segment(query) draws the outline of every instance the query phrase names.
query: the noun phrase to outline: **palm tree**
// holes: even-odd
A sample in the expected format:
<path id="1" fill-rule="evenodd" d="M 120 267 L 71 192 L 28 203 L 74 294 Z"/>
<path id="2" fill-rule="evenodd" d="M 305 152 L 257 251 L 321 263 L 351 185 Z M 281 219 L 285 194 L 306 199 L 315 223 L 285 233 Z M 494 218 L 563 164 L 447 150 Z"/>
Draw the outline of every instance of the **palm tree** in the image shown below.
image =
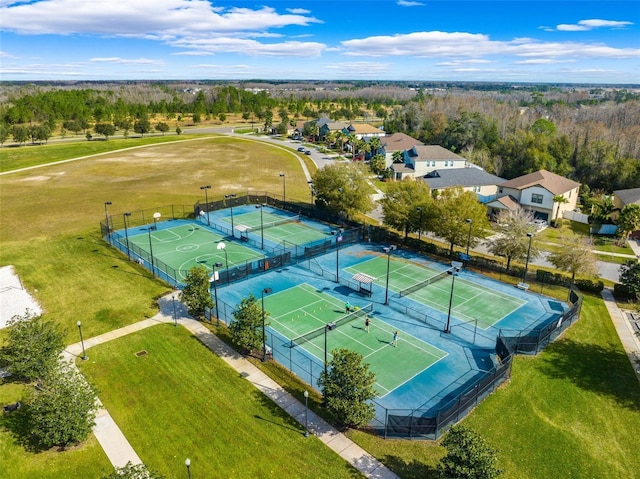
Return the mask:
<path id="1" fill-rule="evenodd" d="M 556 204 L 557 204 L 556 213 L 554 216 L 554 224 L 557 225 L 558 223 L 558 218 L 561 204 L 565 204 L 569 202 L 569 200 L 562 195 L 557 195 L 553 197 L 554 206 Z"/>

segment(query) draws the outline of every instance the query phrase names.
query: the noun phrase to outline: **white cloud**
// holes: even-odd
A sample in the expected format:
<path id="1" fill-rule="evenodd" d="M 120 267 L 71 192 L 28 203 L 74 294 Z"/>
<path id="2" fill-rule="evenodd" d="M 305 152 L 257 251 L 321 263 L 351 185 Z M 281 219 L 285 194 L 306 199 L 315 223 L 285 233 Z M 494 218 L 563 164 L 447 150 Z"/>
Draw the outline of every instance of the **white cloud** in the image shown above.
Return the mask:
<path id="1" fill-rule="evenodd" d="M 290 8 L 285 10 L 289 11 L 288 12 L 293 14 L 300 15 L 305 15 L 311 13 L 310 11 L 305 9 L 299 8 Z"/>
<path id="2" fill-rule="evenodd" d="M 293 57 L 319 57 L 326 47 L 323 43 L 290 41 L 268 44 L 262 43 L 249 39 L 226 37 L 220 37 L 213 39 L 182 39 L 171 42 L 173 46 L 184 48 L 193 52 L 200 51 L 212 54 L 215 53 L 240 53 L 252 56 L 270 56 Z"/>
<path id="3" fill-rule="evenodd" d="M 99 63 L 129 64 L 146 64 L 165 65 L 164 61 L 155 60 L 142 58 L 138 59 L 125 59 L 117 57 L 112 57 L 108 58 L 93 58 L 89 59 L 90 62 Z"/>
<path id="4" fill-rule="evenodd" d="M 459 32 L 446 32 L 432 31 L 430 32 L 418 32 L 388 36 L 377 36 L 340 42 L 344 49 L 344 55 L 377 57 L 386 56 L 411 56 L 421 58 L 449 57 L 455 60 L 466 57 L 477 58 L 493 55 L 511 55 L 529 57 L 537 56 L 544 57 L 620 58 L 640 57 L 640 48 L 617 48 L 599 44 L 568 42 L 542 42 L 527 38 L 516 38 L 510 41 L 495 41 L 490 39 L 488 35 Z"/>
<path id="5" fill-rule="evenodd" d="M 535 65 L 548 64 L 571 63 L 576 61 L 574 60 L 563 60 L 544 58 L 538 58 L 536 59 L 530 59 L 519 61 L 514 62 L 515 64 L 522 65 Z"/>
<path id="6" fill-rule="evenodd" d="M 465 64 L 480 64 L 491 63 L 491 61 L 490 60 L 482 59 L 462 59 L 460 60 L 456 60 L 444 62 L 436 63 L 436 65 L 441 66 L 457 66 Z"/>
<path id="7" fill-rule="evenodd" d="M 409 7 L 420 6 L 424 6 L 424 3 L 422 3 L 417 1 L 401 0 L 400 0 L 396 3 L 400 6 Z"/>
<path id="8" fill-rule="evenodd" d="M 627 21 L 614 21 L 598 19 L 591 19 L 587 20 L 582 20 L 575 24 L 560 24 L 555 27 L 559 31 L 586 31 L 598 28 L 623 28 L 634 24 L 633 22 Z"/>

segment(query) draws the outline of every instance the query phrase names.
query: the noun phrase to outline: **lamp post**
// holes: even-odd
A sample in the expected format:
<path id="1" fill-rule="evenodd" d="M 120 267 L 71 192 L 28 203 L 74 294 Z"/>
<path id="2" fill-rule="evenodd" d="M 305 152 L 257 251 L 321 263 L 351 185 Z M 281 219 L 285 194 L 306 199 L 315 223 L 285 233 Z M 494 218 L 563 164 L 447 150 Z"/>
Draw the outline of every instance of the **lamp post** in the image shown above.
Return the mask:
<path id="1" fill-rule="evenodd" d="M 283 181 L 283 209 L 286 209 L 286 176 L 284 172 L 282 173 L 280 173 L 279 176 L 282 177 Z"/>
<path id="2" fill-rule="evenodd" d="M 260 221 L 261 241 L 261 249 L 265 250 L 264 249 L 264 236 L 263 217 L 263 212 L 264 204 L 260 204 L 255 207 L 260 209 Z"/>
<path id="3" fill-rule="evenodd" d="M 342 240 L 343 239 L 342 234 L 344 230 L 340 227 L 336 233 L 336 283 L 339 283 L 339 252 L 340 244 Z"/>
<path id="4" fill-rule="evenodd" d="M 82 352 L 83 352 L 82 356 L 82 360 L 87 360 L 88 358 L 85 351 L 85 348 L 83 340 L 82 329 L 82 325 L 80 320 L 77 321 L 77 326 L 79 330 L 79 332 L 82 348 Z"/>
<path id="5" fill-rule="evenodd" d="M 396 245 L 391 245 L 391 246 L 383 248 L 383 252 L 387 253 L 387 262 L 386 283 L 385 296 L 385 300 L 384 305 L 388 305 L 389 280 L 390 272 L 390 258 L 391 252 L 397 249 Z"/>
<path id="6" fill-rule="evenodd" d="M 128 258 L 131 259 L 130 252 L 128 236 L 127 221 L 127 217 L 128 217 L 132 216 L 130 212 L 124 212 L 123 215 L 124 224 L 125 232 L 126 245 L 127 253 Z"/>
<path id="7" fill-rule="evenodd" d="M 154 222 L 154 229 L 157 230 L 157 221 L 161 218 L 161 214 L 160 212 L 156 212 L 153 214 Z"/>
<path id="8" fill-rule="evenodd" d="M 336 327 L 335 323 L 331 322 L 331 323 L 326 324 L 324 330 L 324 370 L 325 376 L 327 373 L 327 367 L 328 363 L 327 354 L 327 332 L 332 330 Z"/>
<path id="9" fill-rule="evenodd" d="M 188 457 L 185 461 L 185 465 L 187 469 L 188 477 L 188 479 L 191 479 L 191 475 L 190 468 L 191 462 L 189 458 Z"/>
<path id="10" fill-rule="evenodd" d="M 308 400 L 309 394 L 307 390 L 305 390 L 303 394 L 305 399 L 305 430 L 304 437 L 309 437 L 308 422 Z"/>
<path id="11" fill-rule="evenodd" d="M 229 267 L 228 262 L 228 256 L 226 250 L 226 244 L 223 242 L 221 242 L 217 244 L 217 249 L 223 251 L 225 255 L 225 268 L 227 271 L 227 276 Z"/>
<path id="12" fill-rule="evenodd" d="M 149 246 L 150 250 L 150 261 L 152 276 L 155 280 L 154 262 L 152 244 L 152 240 L 151 231 L 152 227 L 150 225 L 147 229 L 148 233 Z"/>
<path id="13" fill-rule="evenodd" d="M 234 235 L 234 227 L 233 208 L 233 203 L 230 207 L 231 211 L 231 222 L 232 238 Z M 236 196 L 236 194 L 228 194 L 224 196 L 225 200 L 225 205 L 227 199 L 235 198 Z"/>
<path id="14" fill-rule="evenodd" d="M 450 321 L 451 315 L 452 303 L 454 292 L 455 277 L 456 273 L 460 270 L 456 267 L 452 265 L 451 271 L 452 277 L 452 281 L 450 297 L 449 305 L 448 310 L 447 322 L 444 331 L 444 333 L 450 333 Z"/>
<path id="15" fill-rule="evenodd" d="M 419 212 L 419 218 L 418 237 L 419 242 L 421 239 L 421 233 L 423 217 L 423 211 L 422 207 L 417 207 L 417 211 Z"/>
<path id="16" fill-rule="evenodd" d="M 308 184 L 310 188 L 310 192 L 311 204 L 312 208 L 314 205 L 314 196 L 315 192 L 314 190 L 313 181 L 308 181 Z"/>
<path id="17" fill-rule="evenodd" d="M 264 295 L 272 292 L 272 288 L 264 288 L 261 292 L 261 298 L 262 320 L 262 331 L 263 349 L 263 353 L 262 362 L 266 362 L 267 358 L 266 332 L 265 325 L 265 318 L 264 299 Z"/>
<path id="18" fill-rule="evenodd" d="M 466 254 L 468 257 L 469 253 L 470 245 L 471 232 L 472 228 L 473 220 L 469 218 L 467 218 L 466 221 L 469 225 L 467 243 Z"/>
<path id="19" fill-rule="evenodd" d="M 204 190 L 205 196 L 205 200 L 207 215 L 207 225 L 210 226 L 210 221 L 208 211 L 209 211 L 208 204 L 208 189 L 211 189 L 211 185 L 206 185 L 199 188 L 202 190 Z"/>
<path id="20" fill-rule="evenodd" d="M 523 277 L 523 283 L 526 283 L 526 281 L 528 266 L 530 256 L 530 252 L 532 243 L 533 233 L 527 233 L 527 237 L 529 237 L 529 241 L 526 259 Z"/>
<path id="21" fill-rule="evenodd" d="M 217 262 L 212 263 L 212 275 L 209 282 L 213 283 L 214 293 L 214 299 L 216 311 L 217 325 L 219 327 L 219 310 L 218 306 L 217 287 L 217 281 L 219 277 L 218 273 L 216 271 L 216 267 L 221 267 L 223 263 Z"/>
<path id="22" fill-rule="evenodd" d="M 172 297 L 173 312 L 174 326 L 177 327 L 177 318 L 175 301 L 175 297 L 173 294 Z"/>
<path id="23" fill-rule="evenodd" d="M 105 211 L 106 227 L 107 225 L 108 240 L 111 245 L 111 230 L 110 223 L 109 219 L 108 208 L 112 203 L 111 201 L 108 201 L 104 202 Z"/>

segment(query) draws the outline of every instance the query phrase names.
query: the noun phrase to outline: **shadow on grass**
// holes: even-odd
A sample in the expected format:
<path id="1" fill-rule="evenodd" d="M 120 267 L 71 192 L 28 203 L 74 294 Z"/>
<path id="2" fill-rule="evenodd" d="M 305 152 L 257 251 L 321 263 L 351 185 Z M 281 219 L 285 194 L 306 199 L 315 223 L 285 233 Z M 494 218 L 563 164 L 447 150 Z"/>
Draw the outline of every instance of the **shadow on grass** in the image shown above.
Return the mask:
<path id="1" fill-rule="evenodd" d="M 399 457 L 390 455 L 386 455 L 381 461 L 383 463 L 396 474 L 403 479 L 438 479 L 441 477 L 438 473 L 437 468 L 420 462 L 414 459 L 409 462 Z"/>
<path id="2" fill-rule="evenodd" d="M 29 426 L 29 413 L 28 406 L 24 405 L 19 410 L 3 414 L 0 418 L 0 427 L 10 433 L 14 439 L 17 445 L 24 448 L 27 452 L 34 453 L 40 453 L 49 449 L 43 447 L 31 437 Z"/>
<path id="3" fill-rule="evenodd" d="M 620 404 L 629 409 L 640 410 L 640 389 L 627 355 L 620 349 L 591 344 L 581 343 L 568 339 L 551 344 L 538 368 L 544 374 L 553 379 L 570 379 L 577 387 L 613 398 Z"/>

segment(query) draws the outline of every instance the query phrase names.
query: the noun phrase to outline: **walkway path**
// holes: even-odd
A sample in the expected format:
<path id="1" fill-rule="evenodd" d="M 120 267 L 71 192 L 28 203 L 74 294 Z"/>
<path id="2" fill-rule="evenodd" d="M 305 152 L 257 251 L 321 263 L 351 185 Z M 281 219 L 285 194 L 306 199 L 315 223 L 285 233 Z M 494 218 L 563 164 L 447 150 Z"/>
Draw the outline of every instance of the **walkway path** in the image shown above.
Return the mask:
<path id="1" fill-rule="evenodd" d="M 271 379 L 258 368 L 212 333 L 201 323 L 189 317 L 183 303 L 176 303 L 176 322 L 185 327 L 198 339 L 302 425 L 305 420 L 305 406 Z M 366 477 L 384 479 L 397 479 L 397 476 L 376 459 L 326 422 L 312 411 L 308 411 L 308 423 L 310 432 L 361 472 Z M 101 408 L 97 417 L 94 433 L 114 467 L 123 467 L 128 461 L 138 465 L 142 462 L 106 409 Z M 160 312 L 154 317 L 84 341 L 85 350 L 94 346 L 141 330 L 157 324 L 174 322 L 172 294 L 168 294 L 159 300 Z M 66 348 L 64 355 L 69 360 L 83 355 L 82 344 L 76 343 Z"/>
<path id="2" fill-rule="evenodd" d="M 627 354 L 638 379 L 640 382 L 640 365 L 635 361 L 640 360 L 640 340 L 634 332 L 633 328 L 623 313 L 619 308 L 616 302 L 611 289 L 605 288 L 601 293 L 610 316 L 622 343 L 624 349 Z"/>

